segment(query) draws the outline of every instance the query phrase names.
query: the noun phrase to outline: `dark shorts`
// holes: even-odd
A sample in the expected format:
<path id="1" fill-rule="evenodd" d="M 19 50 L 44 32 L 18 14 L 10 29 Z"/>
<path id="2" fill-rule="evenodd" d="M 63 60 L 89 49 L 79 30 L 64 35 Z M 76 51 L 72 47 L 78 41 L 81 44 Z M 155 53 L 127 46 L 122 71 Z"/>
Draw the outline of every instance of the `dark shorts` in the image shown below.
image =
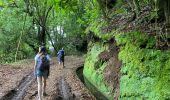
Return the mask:
<path id="1" fill-rule="evenodd" d="M 58 61 L 60 62 L 64 62 L 64 56 L 58 56 Z"/>
<path id="2" fill-rule="evenodd" d="M 43 77 L 48 78 L 49 74 L 49 70 L 42 71 L 38 70 L 36 70 L 36 77 Z"/>

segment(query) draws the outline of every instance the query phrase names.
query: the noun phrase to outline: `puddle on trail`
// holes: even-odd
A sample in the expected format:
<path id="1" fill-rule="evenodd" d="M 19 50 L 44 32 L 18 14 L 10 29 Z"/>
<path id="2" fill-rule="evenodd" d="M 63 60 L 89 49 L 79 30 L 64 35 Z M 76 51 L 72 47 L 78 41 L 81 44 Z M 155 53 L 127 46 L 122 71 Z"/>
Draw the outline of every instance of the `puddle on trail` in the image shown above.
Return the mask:
<path id="1" fill-rule="evenodd" d="M 79 78 L 83 83 L 89 90 L 96 98 L 98 100 L 109 100 L 99 91 L 98 90 L 98 89 L 86 79 L 83 75 L 83 66 L 81 66 L 81 67 L 76 70 L 78 71 L 76 71 Z"/>

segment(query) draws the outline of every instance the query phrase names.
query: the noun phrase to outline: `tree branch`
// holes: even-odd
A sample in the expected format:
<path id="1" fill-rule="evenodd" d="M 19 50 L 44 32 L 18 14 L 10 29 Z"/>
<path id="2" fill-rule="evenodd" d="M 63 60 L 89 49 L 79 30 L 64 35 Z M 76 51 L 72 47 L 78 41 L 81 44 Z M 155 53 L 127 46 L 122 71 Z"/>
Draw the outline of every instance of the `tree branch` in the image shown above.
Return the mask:
<path id="1" fill-rule="evenodd" d="M 27 45 L 28 44 L 34 51 L 35 52 L 37 52 L 37 50 L 36 46 L 31 43 L 30 43 L 27 41 L 25 41 Z"/>
<path id="2" fill-rule="evenodd" d="M 47 18 L 49 14 L 49 13 L 53 7 L 53 5 L 49 7 L 46 13 L 45 20 L 46 23 Z"/>
<path id="3" fill-rule="evenodd" d="M 45 29 L 46 32 L 51 42 L 53 47 L 54 47 L 54 49 L 57 53 L 57 50 L 55 46 L 51 37 L 47 30 Z"/>

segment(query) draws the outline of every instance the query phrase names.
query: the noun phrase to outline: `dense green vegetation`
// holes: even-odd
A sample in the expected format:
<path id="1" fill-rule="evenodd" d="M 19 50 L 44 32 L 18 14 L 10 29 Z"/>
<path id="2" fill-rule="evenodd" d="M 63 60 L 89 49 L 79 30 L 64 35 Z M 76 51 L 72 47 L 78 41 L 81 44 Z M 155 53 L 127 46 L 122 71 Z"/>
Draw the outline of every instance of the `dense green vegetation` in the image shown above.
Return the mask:
<path id="1" fill-rule="evenodd" d="M 147 34 L 143 34 L 138 32 L 131 32 L 129 33 L 124 33 L 117 35 L 116 36 L 117 43 L 122 46 L 121 47 L 119 57 L 122 61 L 123 64 L 121 70 L 121 77 L 120 82 L 121 80 L 120 87 L 121 87 L 120 98 L 125 99 L 138 99 L 159 100 L 165 100 L 170 98 L 169 95 L 170 91 L 169 87 L 170 85 L 168 81 L 169 81 L 170 74 L 169 68 L 170 70 L 170 62 L 169 64 L 170 58 L 170 52 L 168 51 L 155 50 L 153 47 L 154 46 L 156 41 L 153 37 L 149 37 Z"/>
<path id="2" fill-rule="evenodd" d="M 166 100 L 170 98 L 169 78 L 170 54 L 169 50 L 170 44 L 170 0 L 22 0 L 1 0 L 0 5 L 0 63 L 7 63 L 33 57 L 37 51 L 38 46 L 42 44 L 49 48 L 53 47 L 55 51 L 54 54 L 62 47 L 64 47 L 67 55 L 72 54 L 80 54 L 84 53 L 88 50 L 86 55 L 83 75 L 109 99 L 134 100 L 138 99 L 141 100 L 145 99 L 152 100 Z M 115 51 L 118 54 L 114 54 Z"/>
<path id="3" fill-rule="evenodd" d="M 0 22 L 1 30 L 0 28 L 1 37 L 0 35 L 1 40 L 0 44 L 2 48 L 0 51 L 1 62 L 9 62 L 14 61 L 18 59 L 23 59 L 28 58 L 33 56 L 37 50 L 38 46 L 44 44 L 48 47 L 54 47 L 55 51 L 64 46 L 66 49 L 66 51 L 73 51 L 69 54 L 74 54 L 78 51 L 85 51 L 87 42 L 86 34 L 90 31 L 95 32 L 93 33 L 103 39 L 107 39 L 113 36 L 114 32 L 110 34 L 110 31 L 101 31 L 100 32 L 101 28 L 106 28 L 112 25 L 112 21 L 116 16 L 121 15 L 130 15 L 134 17 L 130 20 L 139 19 L 143 12 L 143 8 L 149 11 L 151 14 L 144 16 L 145 19 L 141 18 L 138 22 L 143 22 L 142 20 L 154 22 L 153 21 L 157 23 L 163 20 L 166 22 L 165 27 L 169 27 L 169 18 L 168 14 L 169 14 L 168 6 L 169 2 L 168 0 L 163 0 L 166 6 L 162 6 L 159 0 L 151 1 L 153 0 L 143 0 L 145 1 L 131 0 L 126 1 L 120 0 L 69 0 L 71 1 L 65 0 L 30 0 L 32 1 L 26 0 L 21 1 L 19 0 L 2 0 L 0 3 L 0 12 L 1 18 Z M 162 33 L 160 35 L 157 31 L 158 36 L 161 35 L 161 37 L 166 38 Z M 159 28 L 159 23 L 155 27 Z M 113 30 L 111 28 L 107 30 Z"/>
<path id="4" fill-rule="evenodd" d="M 70 1 L 68 4 L 66 1 L 54 0 L 30 0 L 22 0 L 24 1 L 16 0 L 2 0 L 4 1 L 0 1 L 0 18 L 0 47 L 1 45 L 0 54 L 0 62 L 3 63 L 12 62 L 18 60 L 29 58 L 34 56 L 38 49 L 39 45 L 46 45 L 46 47 L 53 47 L 56 53 L 61 47 L 64 47 L 68 55 L 71 54 L 81 54 L 82 52 L 86 52 L 87 39 L 83 37 L 85 36 L 83 30 L 85 29 L 85 25 L 79 23 L 83 23 L 81 19 L 81 17 L 84 12 L 82 7 L 84 7 L 81 1 Z"/>
<path id="5" fill-rule="evenodd" d="M 167 31 L 165 31 L 169 29 L 169 23 L 167 19 L 166 12 L 167 7 L 161 7 L 160 1 L 148 1 L 128 0 L 127 5 L 120 1 L 113 7 L 117 10 L 112 11 L 107 15 L 107 19 L 105 20 L 101 17 L 93 21 L 93 23 L 86 29 L 93 33 L 93 38 L 89 44 L 88 53 L 85 61 L 84 74 L 87 79 L 91 82 L 110 100 L 117 98 L 117 91 L 114 87 L 114 81 L 111 86 L 108 82 L 114 80 L 115 76 L 113 75 L 112 79 L 107 80 L 106 75 L 108 71 L 106 72 L 107 68 L 113 71 L 110 74 L 110 76 L 116 72 L 109 67 L 110 60 L 113 60 L 112 63 L 113 65 L 116 63 L 113 59 L 106 60 L 101 60 L 100 55 L 105 51 L 110 51 L 110 45 L 111 47 L 113 42 L 110 41 L 115 38 L 116 44 L 114 45 L 119 47 L 119 52 L 118 57 L 122 64 L 120 69 L 120 73 L 117 77 L 119 78 L 120 85 L 119 89 L 120 92 L 118 98 L 121 100 L 144 100 L 142 99 L 151 100 L 164 100 L 169 99 L 169 95 L 170 91 L 169 86 L 169 68 L 170 52 L 168 51 L 169 47 L 169 39 L 168 41 L 169 36 Z M 127 16 L 124 20 L 120 20 L 122 22 L 118 23 L 119 19 L 115 20 L 117 16 L 123 19 L 122 15 L 123 16 Z M 141 27 L 145 23 L 150 25 L 146 25 L 147 29 L 148 33 L 147 33 L 145 28 Z M 125 25 L 119 24 L 127 21 L 125 19 L 129 19 Z M 151 8 L 147 8 L 147 7 L 151 5 Z M 133 26 L 132 30 L 129 26 Z M 111 67 L 114 69 L 115 65 Z M 164 2 L 169 2 L 165 0 Z M 115 26 L 112 24 L 116 24 Z"/>

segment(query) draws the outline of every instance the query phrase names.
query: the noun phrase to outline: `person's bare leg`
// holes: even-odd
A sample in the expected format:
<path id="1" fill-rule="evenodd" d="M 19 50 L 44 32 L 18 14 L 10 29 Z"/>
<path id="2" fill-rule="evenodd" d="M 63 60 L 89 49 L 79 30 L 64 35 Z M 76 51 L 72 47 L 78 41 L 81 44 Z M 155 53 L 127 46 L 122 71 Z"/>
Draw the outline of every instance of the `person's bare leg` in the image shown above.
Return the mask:
<path id="1" fill-rule="evenodd" d="M 46 77 L 43 77 L 43 96 L 47 95 L 46 94 Z"/>
<path id="2" fill-rule="evenodd" d="M 64 65 L 64 56 L 63 56 L 61 61 L 62 63 L 62 68 L 66 67 Z"/>
<path id="3" fill-rule="evenodd" d="M 38 87 L 38 100 L 42 100 L 42 77 L 37 77 Z"/>
<path id="4" fill-rule="evenodd" d="M 65 67 L 64 64 L 64 62 L 62 62 L 63 68 Z"/>

